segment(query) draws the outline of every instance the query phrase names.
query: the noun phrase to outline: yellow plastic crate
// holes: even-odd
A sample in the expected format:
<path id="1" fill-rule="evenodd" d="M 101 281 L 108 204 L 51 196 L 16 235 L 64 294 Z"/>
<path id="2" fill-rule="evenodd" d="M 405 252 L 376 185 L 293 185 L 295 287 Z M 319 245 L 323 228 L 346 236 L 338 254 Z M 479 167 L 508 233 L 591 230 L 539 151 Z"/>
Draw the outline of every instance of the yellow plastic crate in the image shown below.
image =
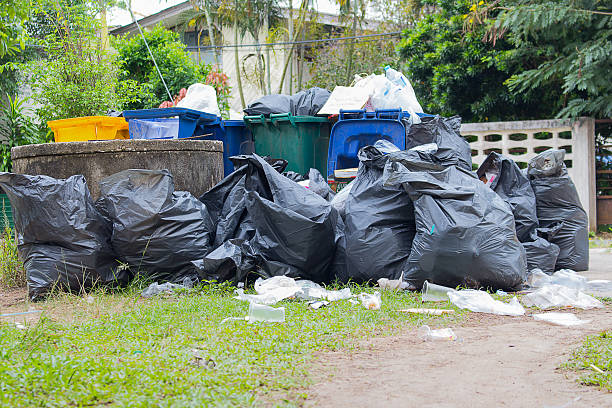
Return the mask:
<path id="1" fill-rule="evenodd" d="M 55 138 L 55 142 L 64 142 L 121 139 L 129 139 L 128 123 L 123 117 L 91 116 L 89 117 L 83 117 L 49 121 L 48 126 L 54 132 Z"/>

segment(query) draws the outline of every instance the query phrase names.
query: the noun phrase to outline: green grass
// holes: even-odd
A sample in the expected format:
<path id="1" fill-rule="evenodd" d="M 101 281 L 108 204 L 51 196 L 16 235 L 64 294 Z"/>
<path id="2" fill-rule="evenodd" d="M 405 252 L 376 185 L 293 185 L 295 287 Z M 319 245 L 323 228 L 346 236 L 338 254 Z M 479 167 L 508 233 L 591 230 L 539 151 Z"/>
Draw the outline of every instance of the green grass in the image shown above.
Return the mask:
<path id="1" fill-rule="evenodd" d="M 589 336 L 579 349 L 575 350 L 570 360 L 563 366 L 580 373 L 579 381 L 583 384 L 599 386 L 602 390 L 612 391 L 612 331 L 605 331 L 597 335 Z"/>
<path id="2" fill-rule="evenodd" d="M 18 256 L 17 245 L 14 234 L 14 232 L 8 225 L 7 221 L 3 230 L 0 230 L 0 288 L 7 288 L 24 287 L 26 284 L 26 277 L 25 270 Z M 6 215 L 4 215 L 5 219 L 6 221 Z"/>
<path id="3" fill-rule="evenodd" d="M 383 292 L 381 310 L 372 311 L 344 300 L 334 302 L 322 309 L 310 310 L 305 302 L 283 301 L 280 305 L 286 306 L 286 322 L 281 324 L 258 323 L 250 324 L 245 321 L 220 322 L 227 317 L 242 317 L 247 314 L 248 303 L 232 299 L 233 289 L 226 285 L 205 284 L 201 287 L 178 295 L 148 299 L 139 298 L 139 287 L 132 286 L 118 295 L 100 289 L 91 298 L 58 293 L 46 301 L 31 306 L 45 311 L 38 322 L 21 329 L 6 322 L 0 322 L 0 406 L 24 407 L 97 406 L 137 407 L 156 406 L 177 406 L 244 407 L 274 404 L 278 406 L 295 406 L 304 401 L 306 388 L 312 379 L 309 374 L 316 352 L 328 350 L 350 350 L 359 346 L 361 340 L 377 335 L 390 335 L 406 327 L 426 324 L 436 327 L 447 327 L 462 320 L 466 313 L 459 311 L 451 317 L 410 315 L 396 310 L 420 305 L 420 295 L 401 292 Z M 353 293 L 372 292 L 373 288 L 351 286 Z M 452 307 L 448 303 L 429 307 Z"/>

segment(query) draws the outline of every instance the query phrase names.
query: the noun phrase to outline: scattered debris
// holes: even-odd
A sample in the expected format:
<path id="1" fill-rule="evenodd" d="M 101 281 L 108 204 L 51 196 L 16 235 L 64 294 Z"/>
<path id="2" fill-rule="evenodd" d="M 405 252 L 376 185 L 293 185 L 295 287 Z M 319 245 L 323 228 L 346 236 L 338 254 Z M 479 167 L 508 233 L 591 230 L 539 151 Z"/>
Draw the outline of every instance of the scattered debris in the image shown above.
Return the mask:
<path id="1" fill-rule="evenodd" d="M 453 292 L 456 290 L 444 286 L 438 285 L 425 281 L 422 288 L 422 302 L 430 301 L 432 302 L 449 301 L 448 292 Z"/>
<path id="2" fill-rule="evenodd" d="M 362 306 L 370 310 L 379 310 L 381 306 L 382 302 L 381 301 L 381 297 L 379 292 L 374 292 L 373 294 L 363 293 L 359 294 L 358 298 L 361 302 Z"/>
<path id="3" fill-rule="evenodd" d="M 313 309 L 315 309 L 315 310 L 329 305 L 331 303 L 327 301 L 322 300 L 324 301 L 312 301 L 308 303 L 308 306 Z"/>
<path id="4" fill-rule="evenodd" d="M 250 303 L 249 306 L 248 319 L 249 323 L 256 322 L 275 322 L 280 323 L 285 322 L 285 307 L 275 308 L 268 306 L 255 303 Z"/>
<path id="5" fill-rule="evenodd" d="M 414 308 L 411 308 L 407 309 L 401 309 L 397 311 L 399 312 L 403 312 L 416 314 L 435 315 L 440 316 L 438 315 L 449 314 L 454 314 L 455 312 L 454 310 L 446 309 L 434 309 Z"/>
<path id="6" fill-rule="evenodd" d="M 575 314 L 571 313 L 549 312 L 548 313 L 534 314 L 533 316 L 535 320 L 547 322 L 552 324 L 564 326 L 568 327 L 581 325 L 586 324 L 591 322 L 591 320 L 582 320 L 578 318 Z"/>
<path id="7" fill-rule="evenodd" d="M 155 282 L 149 285 L 140 295 L 144 298 L 148 298 L 162 294 L 167 293 L 173 293 L 175 289 L 189 289 L 193 287 L 193 282 L 190 277 L 185 277 L 182 284 L 176 284 L 168 282 L 161 284 Z"/>
<path id="8" fill-rule="evenodd" d="M 523 296 L 522 301 L 525 306 L 535 306 L 541 309 L 548 309 L 556 307 L 572 307 L 584 309 L 601 308 L 605 306 L 599 300 L 576 289 L 565 286 L 554 284 L 548 284 L 527 295 Z"/>
<path id="9" fill-rule="evenodd" d="M 488 313 L 500 315 L 519 316 L 525 314 L 525 310 L 521 305 L 516 297 L 512 298 L 509 303 L 506 303 L 493 299 L 490 294 L 484 291 L 467 289 L 448 293 L 451 302 L 461 309 L 468 309 L 474 312 Z"/>
<path id="10" fill-rule="evenodd" d="M 435 329 L 432 330 L 428 325 L 423 325 L 419 330 L 421 338 L 425 341 L 444 340 L 448 340 L 453 341 L 457 340 L 457 336 L 451 328 Z"/>

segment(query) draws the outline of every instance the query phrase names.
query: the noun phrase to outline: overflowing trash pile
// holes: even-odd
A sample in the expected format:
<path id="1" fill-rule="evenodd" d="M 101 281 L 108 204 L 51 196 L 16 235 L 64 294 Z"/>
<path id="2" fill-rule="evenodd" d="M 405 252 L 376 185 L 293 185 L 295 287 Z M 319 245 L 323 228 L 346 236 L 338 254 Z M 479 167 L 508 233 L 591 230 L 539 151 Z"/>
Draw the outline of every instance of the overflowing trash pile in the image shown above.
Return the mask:
<path id="1" fill-rule="evenodd" d="M 297 157 L 273 158 L 250 153 L 226 158 L 232 164 L 221 182 L 198 198 L 185 191 L 175 191 L 172 175 L 166 170 L 125 170 L 99 181 L 101 196 L 94 204 L 82 175 L 63 180 L 43 176 L 0 173 L 0 187 L 7 193 L 13 206 L 20 256 L 24 261 L 31 299 L 41 299 L 55 287 L 76 291 L 95 285 L 124 285 L 137 276 L 156 281 L 145 296 L 190 286 L 198 280 L 228 281 L 238 285 L 255 281 L 256 296 L 238 292 L 238 297 L 268 306 L 290 296 L 324 303 L 353 296 L 325 291 L 320 285 L 331 282 L 379 282 L 380 287 L 419 290 L 430 285 L 511 291 L 522 290 L 534 276 L 559 276 L 559 270 L 585 271 L 588 266 L 588 222 L 564 163 L 564 151 L 552 149 L 535 156 L 523 172 L 514 161 L 493 151 L 474 173 L 470 146 L 460 133 L 461 118 L 424 114 L 407 77 L 387 66 L 383 75 L 356 76 L 352 87 L 338 87 L 332 92 L 316 87 L 290 95 L 267 95 L 251 103 L 244 111 L 266 126 L 280 115 L 336 115 L 342 108 L 376 112 L 376 120 L 384 120 L 376 109 L 395 109 L 401 148 L 382 138 L 354 150 L 359 163 L 355 178 L 339 192 L 332 191 L 320 169 L 312 168 L 304 174 L 284 171 L 290 160 L 298 161 L 295 145 L 291 151 Z M 519 302 L 500 305 L 484 291 L 451 291 L 447 297 L 460 307 L 517 315 L 524 313 Z M 183 92 L 177 106 L 219 114 L 213 87 L 196 83 Z M 589 300 L 552 284 L 537 288 L 526 300 L 535 305 L 577 303 L 587 305 Z M 322 136 L 319 121 L 305 121 L 311 145 L 329 143 L 330 133 Z M 380 297 L 363 294 L 358 299 L 367 307 L 380 308 Z M 296 133 L 297 140 L 307 134 Z"/>
<path id="2" fill-rule="evenodd" d="M 454 287 L 520 290 L 527 283 L 528 271 L 536 268 L 549 274 L 560 269 L 585 270 L 588 264 L 587 224 L 574 187 L 566 172 L 562 150 L 549 150 L 533 158 L 525 174 L 509 159 L 493 152 L 476 172 L 472 172 L 469 147 L 459 134 L 459 118 L 427 117 L 407 130 L 407 150 L 401 151 L 384 141 L 361 149 L 358 176 L 339 194 L 334 195 L 319 172 L 311 169 L 306 180 L 282 172 L 287 161 L 272 160 L 253 155 L 232 157 L 236 170 L 198 199 L 187 192 L 174 191 L 172 175 L 166 170 L 126 170 L 100 181 L 101 198 L 94 204 L 83 176 L 61 180 L 45 177 L 0 173 L 0 185 L 7 193 L 13 205 L 20 252 L 27 272 L 30 298 L 39 299 L 56 286 L 75 291 L 97 284 L 122 285 L 139 275 L 161 282 L 208 280 L 244 282 L 257 277 L 303 279 L 317 284 L 335 281 L 375 282 L 381 279 L 402 282 L 401 287 L 419 291 L 425 282 Z M 533 297 L 548 299 L 569 294 L 547 292 Z M 486 301 L 481 294 L 464 298 L 465 303 Z"/>

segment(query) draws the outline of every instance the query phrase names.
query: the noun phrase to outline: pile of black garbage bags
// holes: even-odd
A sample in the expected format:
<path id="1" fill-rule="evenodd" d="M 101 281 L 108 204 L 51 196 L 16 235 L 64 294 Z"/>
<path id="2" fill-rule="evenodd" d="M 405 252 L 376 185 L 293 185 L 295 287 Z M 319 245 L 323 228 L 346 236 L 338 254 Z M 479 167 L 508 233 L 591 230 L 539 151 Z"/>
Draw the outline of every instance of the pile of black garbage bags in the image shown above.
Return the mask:
<path id="1" fill-rule="evenodd" d="M 535 157 L 524 172 L 509 158 L 492 152 L 476 173 L 472 169 L 470 145 L 459 134 L 460 119 L 435 116 L 407 127 L 407 150 L 401 151 L 384 143 L 362 148 L 359 153 L 360 164 L 355 180 L 335 195 L 320 173 L 312 168 L 307 175 L 281 173 L 287 164 L 254 155 L 233 157 L 236 170 L 198 199 L 187 192 L 174 191 L 172 175 L 166 170 L 125 170 L 100 181 L 101 197 L 94 203 L 82 175 L 60 180 L 49 177 L 0 173 L 0 186 L 8 195 L 13 207 L 19 252 L 26 268 L 30 298 L 39 300 L 55 288 L 77 291 L 98 284 L 120 286 L 139 276 L 161 281 L 181 282 L 183 278 L 239 282 L 254 277 L 283 275 L 320 282 L 375 281 L 380 278 L 403 279 L 411 289 L 419 290 L 425 280 L 447 286 L 520 290 L 529 270 L 537 267 L 549 273 L 562 268 L 585 270 L 588 266 L 588 220 L 563 162 L 564 150 L 549 150 Z"/>

